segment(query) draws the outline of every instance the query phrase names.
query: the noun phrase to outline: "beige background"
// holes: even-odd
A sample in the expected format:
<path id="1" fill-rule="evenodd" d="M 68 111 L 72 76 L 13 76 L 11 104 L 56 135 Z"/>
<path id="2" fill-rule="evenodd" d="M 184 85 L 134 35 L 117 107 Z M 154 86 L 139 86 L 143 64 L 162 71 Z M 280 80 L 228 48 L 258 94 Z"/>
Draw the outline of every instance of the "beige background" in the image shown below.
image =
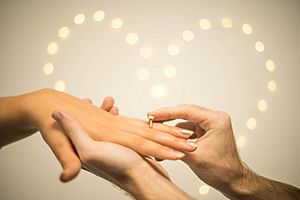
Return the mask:
<path id="1" fill-rule="evenodd" d="M 192 103 L 227 111 L 232 115 L 236 137 L 243 135 L 247 138 L 247 145 L 240 149 L 243 160 L 258 173 L 279 180 L 300 186 L 299 128 L 300 110 L 300 69 L 300 39 L 300 2 L 296 0 L 240 1 L 236 0 L 186 1 L 173 0 L 159 1 L 152 0 L 76 1 L 32 1 L 0 0 L 0 96 L 15 95 L 46 87 L 53 87 L 57 80 L 64 80 L 67 92 L 79 97 L 91 97 L 96 104 L 106 95 L 114 95 L 123 115 L 145 118 L 145 114 L 148 110 L 162 106 L 183 103 Z M 0 200 L 61 199 L 128 199 L 123 193 L 102 179 L 87 173 L 83 172 L 73 181 L 67 184 L 60 183 L 58 177 L 61 170 L 60 166 L 39 134 L 3 148 L 0 152 Z M 197 192 L 202 184 L 183 163 L 163 161 L 163 165 L 168 169 L 175 183 L 197 199 L 227 199 L 213 189 L 204 197 Z M 166 96 L 158 99 L 152 98 L 150 91 L 151 86 L 158 83 L 166 84 L 168 88 Z M 163 67 L 169 63 L 177 67 L 177 76 L 171 80 L 163 76 Z M 151 73 L 148 81 L 137 80 L 136 71 L 141 67 L 147 67 Z M 141 58 L 138 53 L 140 48 L 145 45 L 153 47 L 153 56 L 148 59 Z M 125 35 L 129 32 L 139 33 L 139 42 L 133 46 L 126 44 Z M 178 56 L 173 57 L 167 54 L 167 46 L 171 43 L 179 44 L 181 52 Z M 72 32 L 68 38 L 62 40 L 56 35 L 60 26 L 68 26 Z M 121 17 L 124 21 L 124 26 L 119 30 L 112 30 L 109 24 L 114 17 Z M 56 55 L 47 55 L 46 47 L 50 41 L 56 41 L 60 49 Z M 201 30 L 197 22 L 202 18 L 211 19 L 212 29 L 208 31 Z M 189 43 L 182 40 L 181 35 L 186 28 L 195 32 L 195 39 Z M 105 11 L 106 16 L 103 22 L 97 23 L 92 20 L 92 14 L 99 9 Z M 50 76 L 44 76 L 43 65 L 47 62 L 55 63 L 55 72 Z M 268 72 L 263 65 L 269 57 L 275 61 L 277 67 L 274 73 Z M 233 29 L 225 30 L 220 24 L 221 17 L 230 17 L 233 22 Z M 252 132 L 246 128 L 246 121 L 251 115 L 257 118 L 257 127 Z M 266 99 L 269 106 L 265 113 L 257 111 L 256 105 L 259 99 Z M 86 22 L 81 25 L 74 25 L 73 18 L 79 12 L 86 14 Z M 254 31 L 251 36 L 247 36 L 240 31 L 243 23 L 251 24 Z M 270 79 L 275 79 L 279 87 L 273 94 L 267 90 L 266 85 Z M 259 53 L 255 51 L 254 44 L 258 39 L 265 43 L 265 52 Z"/>

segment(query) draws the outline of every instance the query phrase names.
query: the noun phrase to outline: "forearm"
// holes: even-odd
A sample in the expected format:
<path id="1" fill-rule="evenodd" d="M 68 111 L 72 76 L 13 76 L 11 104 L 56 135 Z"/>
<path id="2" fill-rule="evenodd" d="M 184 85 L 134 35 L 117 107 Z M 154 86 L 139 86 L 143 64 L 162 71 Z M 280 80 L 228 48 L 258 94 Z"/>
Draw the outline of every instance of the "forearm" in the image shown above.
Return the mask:
<path id="1" fill-rule="evenodd" d="M 251 171 L 252 170 L 247 169 L 245 173 L 245 177 L 239 183 L 234 185 L 229 193 L 225 195 L 232 199 L 247 200 L 262 200 L 266 199 L 275 200 L 279 199 L 292 200 L 296 200 L 300 198 L 300 189 L 290 185 L 276 181 L 268 179 L 264 177 L 258 175 Z"/>
<path id="2" fill-rule="evenodd" d="M 139 170 L 131 173 L 130 177 L 121 187 L 128 192 L 138 200 L 164 200 L 168 199 L 177 200 L 189 200 L 193 199 L 189 196 L 170 181 L 157 172 L 153 169 L 145 168 L 146 169 Z"/>
<path id="3" fill-rule="evenodd" d="M 1 97 L 0 100 L 0 147 L 16 141 L 28 136 L 32 134 L 37 131 L 30 123 L 30 122 L 24 107 L 26 106 L 23 102 L 23 96 L 16 96 L 12 97 Z"/>

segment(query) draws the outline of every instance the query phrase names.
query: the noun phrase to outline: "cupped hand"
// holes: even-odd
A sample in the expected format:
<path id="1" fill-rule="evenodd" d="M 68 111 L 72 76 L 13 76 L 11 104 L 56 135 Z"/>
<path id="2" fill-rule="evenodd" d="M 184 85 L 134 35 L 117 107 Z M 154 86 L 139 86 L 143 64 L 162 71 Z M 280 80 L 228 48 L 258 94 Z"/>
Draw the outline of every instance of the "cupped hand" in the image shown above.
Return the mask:
<path id="1" fill-rule="evenodd" d="M 167 121 L 175 119 L 184 119 L 189 121 L 178 123 L 177 126 L 183 128 L 193 130 L 198 138 L 197 142 L 198 148 L 193 152 L 187 153 L 185 157 L 182 160 L 187 163 L 198 176 L 201 179 L 208 184 L 220 190 L 224 189 L 224 184 L 230 187 L 234 187 L 232 184 L 238 183 L 240 178 L 243 177 L 246 170 L 241 161 L 236 148 L 231 122 L 230 116 L 224 112 L 216 111 L 201 107 L 192 105 L 178 105 L 180 106 L 162 108 L 148 113 L 148 115 L 153 115 L 157 121 Z"/>

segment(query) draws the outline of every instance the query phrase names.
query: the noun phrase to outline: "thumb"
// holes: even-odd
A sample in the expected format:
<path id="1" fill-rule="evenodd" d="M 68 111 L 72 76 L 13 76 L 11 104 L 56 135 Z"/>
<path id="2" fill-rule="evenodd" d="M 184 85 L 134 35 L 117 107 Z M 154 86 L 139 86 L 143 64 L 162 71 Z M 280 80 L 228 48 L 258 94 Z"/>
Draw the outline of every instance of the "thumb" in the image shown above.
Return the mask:
<path id="1" fill-rule="evenodd" d="M 55 111 L 52 115 L 52 116 L 61 126 L 64 129 L 65 133 L 69 138 L 74 145 L 77 151 L 79 152 L 84 148 L 88 146 L 93 140 L 84 129 L 78 121 L 66 113 L 58 111 Z"/>

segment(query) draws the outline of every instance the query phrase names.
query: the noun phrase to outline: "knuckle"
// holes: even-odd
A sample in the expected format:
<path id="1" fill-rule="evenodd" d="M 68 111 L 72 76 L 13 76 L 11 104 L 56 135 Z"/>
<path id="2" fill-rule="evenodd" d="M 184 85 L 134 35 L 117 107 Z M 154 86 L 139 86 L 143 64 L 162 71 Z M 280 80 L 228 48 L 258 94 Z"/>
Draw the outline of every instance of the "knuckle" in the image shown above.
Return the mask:
<path id="1" fill-rule="evenodd" d="M 158 154 L 160 159 L 166 159 L 166 156 L 164 156 L 164 153 L 170 151 L 168 150 L 167 149 L 167 148 L 163 146 L 159 145 L 158 144 L 155 148 L 156 155 L 157 154 Z"/>
<path id="2" fill-rule="evenodd" d="M 216 122 L 217 122 L 219 126 L 224 127 L 230 127 L 231 125 L 231 118 L 229 114 L 225 112 L 218 112 L 216 116 Z"/>
<path id="3" fill-rule="evenodd" d="M 139 147 L 143 147 L 145 144 L 144 140 L 140 138 L 135 138 L 133 142 L 133 144 L 135 148 Z"/>

